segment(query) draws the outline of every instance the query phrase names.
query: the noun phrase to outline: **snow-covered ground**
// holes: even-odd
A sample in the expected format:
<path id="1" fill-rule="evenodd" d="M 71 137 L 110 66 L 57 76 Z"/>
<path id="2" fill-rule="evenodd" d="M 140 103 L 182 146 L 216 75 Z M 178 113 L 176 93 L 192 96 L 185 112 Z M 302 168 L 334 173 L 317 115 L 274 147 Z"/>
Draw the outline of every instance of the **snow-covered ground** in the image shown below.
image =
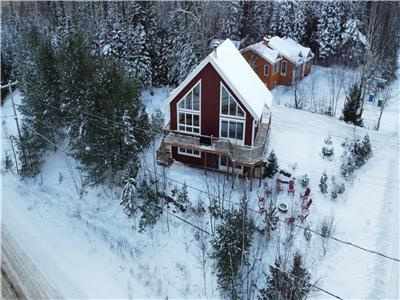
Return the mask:
<path id="1" fill-rule="evenodd" d="M 76 164 L 61 152 L 47 154 L 42 174 L 35 179 L 20 180 L 14 171 L 3 171 L 1 176 L 2 224 L 24 250 L 44 276 L 65 298 L 181 298 L 219 298 L 210 258 L 206 265 L 206 285 L 204 289 L 199 242 L 194 235 L 197 230 L 185 223 L 165 214 L 153 229 L 139 234 L 134 221 L 127 218 L 119 204 L 118 190 L 108 187 L 87 188 L 84 198 L 80 199 L 74 185 L 80 182 L 79 174 L 75 169 Z M 304 174 L 309 175 L 313 202 L 310 209 L 310 216 L 304 224 L 318 231 L 322 219 L 333 214 L 335 219 L 334 236 L 361 246 L 399 258 L 399 100 L 384 113 L 380 132 L 351 126 L 327 116 L 291 108 L 283 104 L 292 102 L 289 88 L 278 87 L 273 91 L 276 101 L 272 108 L 272 129 L 269 147 L 275 150 L 281 167 L 292 172 L 297 179 Z M 318 285 L 345 299 L 365 299 L 399 298 L 399 263 L 381 257 L 331 240 L 326 256 L 322 255 L 321 238 L 314 234 L 308 245 L 300 230 L 296 243 L 305 254 L 314 279 L 319 279 Z M 341 143 L 354 135 L 363 137 L 365 133 L 370 134 L 374 155 L 356 174 L 354 181 L 346 184 L 346 192 L 333 202 L 319 192 L 318 184 L 323 170 L 339 179 Z M 187 167 L 175 161 L 166 171 L 166 176 L 204 190 L 205 179 L 204 171 Z M 10 145 L 5 133 L 16 135 L 15 121 L 7 116 L 12 115 L 11 102 L 8 98 L 1 109 L 2 121 L 2 153 L 10 152 Z M 142 97 L 150 112 L 157 107 L 167 113 L 166 99 L 171 89 L 163 88 L 145 92 Z M 316 93 L 323 98 L 326 90 L 327 69 L 316 67 L 315 71 Z M 323 143 L 329 132 L 332 137 L 335 153 L 334 161 L 322 160 L 320 153 Z M 298 193 L 302 190 L 297 182 L 295 197 L 280 195 L 277 200 L 295 207 L 299 206 Z M 185 213 L 184 218 L 208 230 L 207 220 Z M 366 124 L 373 124 L 377 110 L 375 106 L 369 105 L 365 116 Z M 146 167 L 152 168 L 153 147 L 145 155 Z M 205 196 L 189 188 L 190 199 L 196 201 Z M 245 186 L 244 182 L 235 186 L 234 197 L 238 197 Z M 257 198 L 254 193 L 249 195 L 251 207 L 257 208 Z M 271 264 L 273 256 L 265 252 L 263 261 Z M 329 298 L 326 294 L 317 293 L 312 297 Z"/>

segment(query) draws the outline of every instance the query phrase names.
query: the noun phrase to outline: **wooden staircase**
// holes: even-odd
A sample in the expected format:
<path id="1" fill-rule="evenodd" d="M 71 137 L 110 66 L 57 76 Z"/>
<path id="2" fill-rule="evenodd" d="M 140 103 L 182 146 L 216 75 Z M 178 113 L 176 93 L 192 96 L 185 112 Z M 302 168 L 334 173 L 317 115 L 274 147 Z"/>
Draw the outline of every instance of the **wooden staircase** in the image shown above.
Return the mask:
<path id="1" fill-rule="evenodd" d="M 168 166 L 172 164 L 173 160 L 171 152 L 169 147 L 164 146 L 164 142 L 162 142 L 158 150 L 157 151 L 157 164 L 164 166 Z"/>

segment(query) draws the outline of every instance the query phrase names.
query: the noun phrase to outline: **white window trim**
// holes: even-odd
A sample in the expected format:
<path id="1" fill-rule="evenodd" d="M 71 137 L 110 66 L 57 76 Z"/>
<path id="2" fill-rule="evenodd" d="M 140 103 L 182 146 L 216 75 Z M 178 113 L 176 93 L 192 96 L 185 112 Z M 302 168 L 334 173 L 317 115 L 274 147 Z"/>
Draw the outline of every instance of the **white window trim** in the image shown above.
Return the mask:
<path id="1" fill-rule="evenodd" d="M 226 166 L 222 166 L 221 163 L 221 156 L 223 155 L 219 155 L 218 160 L 218 168 L 219 170 L 228 171 L 228 167 Z M 236 165 L 234 171 L 235 173 L 239 174 L 243 173 L 243 166 L 241 165 Z M 228 156 L 227 159 L 229 160 Z M 233 167 L 231 166 L 230 166 L 231 168 Z M 225 154 L 224 156 L 226 156 Z"/>
<path id="2" fill-rule="evenodd" d="M 278 62 L 276 62 L 273 67 L 275 67 L 273 69 L 273 73 L 274 75 L 278 73 L 279 71 L 279 67 Z M 275 72 L 275 68 L 276 66 L 276 70 Z"/>
<path id="3" fill-rule="evenodd" d="M 186 149 L 188 148 L 181 147 L 177 147 L 178 149 L 178 154 L 188 156 L 199 158 L 201 158 L 201 153 L 200 151 L 191 149 L 193 151 L 198 151 L 199 153 L 198 155 L 193 153 L 192 154 L 190 153 L 184 152 L 180 150 L 182 149 Z"/>
<path id="4" fill-rule="evenodd" d="M 224 84 L 221 81 L 220 83 L 220 106 L 219 110 L 220 114 L 220 118 L 222 117 L 230 119 L 246 120 L 246 113 L 245 109 L 241 106 L 231 94 Z M 238 107 L 243 111 L 244 115 L 243 117 L 226 114 L 222 114 L 222 87 L 224 87 L 228 93 L 228 94 L 235 102 Z"/>
<path id="5" fill-rule="evenodd" d="M 246 122 L 245 118 L 244 120 L 234 118 L 224 117 L 220 116 L 219 127 L 219 136 L 220 138 L 225 140 L 229 140 L 233 143 L 237 145 L 244 145 L 246 136 Z M 243 140 L 241 140 L 224 137 L 221 136 L 222 128 L 221 123 L 222 125 L 222 121 L 235 122 L 241 122 L 243 125 Z M 228 128 L 228 137 L 229 135 L 229 126 Z"/>
<path id="6" fill-rule="evenodd" d="M 281 64 L 281 74 L 282 76 L 286 76 L 287 72 L 287 62 L 286 61 L 282 61 Z M 282 65 L 285 64 L 285 72 L 282 72 L 283 69 Z"/>
<path id="7" fill-rule="evenodd" d="M 267 64 L 264 65 L 264 71 L 263 69 L 264 73 L 264 76 L 269 76 L 269 65 Z M 266 68 L 268 72 L 265 72 Z"/>
<path id="8" fill-rule="evenodd" d="M 201 79 L 195 84 L 194 84 L 192 88 L 178 101 L 177 102 L 176 106 L 177 110 L 176 117 L 177 123 L 177 131 L 183 132 L 195 135 L 201 135 L 201 100 L 202 90 Z M 199 117 L 199 132 L 197 133 L 192 131 L 192 132 L 187 131 L 179 130 L 179 125 L 185 126 L 196 127 L 198 126 L 180 124 L 179 121 L 179 114 L 180 112 L 184 113 L 188 113 L 196 115 L 200 116 Z M 185 99 L 186 97 L 198 84 L 199 86 L 199 110 L 192 110 L 179 108 L 179 103 Z"/>

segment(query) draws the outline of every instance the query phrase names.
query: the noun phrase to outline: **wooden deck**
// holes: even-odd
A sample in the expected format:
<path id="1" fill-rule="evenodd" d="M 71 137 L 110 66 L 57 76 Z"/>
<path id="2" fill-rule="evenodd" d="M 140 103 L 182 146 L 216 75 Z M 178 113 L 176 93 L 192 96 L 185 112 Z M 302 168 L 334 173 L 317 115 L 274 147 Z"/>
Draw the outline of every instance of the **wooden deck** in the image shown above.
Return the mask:
<path id="1" fill-rule="evenodd" d="M 252 167 L 259 165 L 263 162 L 267 138 L 269 133 L 270 125 L 270 114 L 268 110 L 265 110 L 263 114 L 262 121 L 258 126 L 258 129 L 253 146 L 240 145 L 234 144 L 227 139 L 210 136 L 192 134 L 169 129 L 169 123 L 164 130 L 164 136 L 162 144 L 162 147 L 170 146 L 187 148 L 203 152 L 229 156 L 231 163 L 248 167 Z"/>

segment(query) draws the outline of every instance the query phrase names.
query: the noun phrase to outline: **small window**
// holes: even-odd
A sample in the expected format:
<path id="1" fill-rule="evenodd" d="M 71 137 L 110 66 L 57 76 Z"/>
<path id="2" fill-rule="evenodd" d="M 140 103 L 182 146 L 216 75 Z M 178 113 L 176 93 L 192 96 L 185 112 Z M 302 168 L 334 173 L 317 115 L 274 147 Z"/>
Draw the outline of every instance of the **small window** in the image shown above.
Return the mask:
<path id="1" fill-rule="evenodd" d="M 267 76 L 269 75 L 269 67 L 266 63 L 266 65 L 264 65 L 264 75 Z"/>
<path id="2" fill-rule="evenodd" d="M 284 61 L 281 63 L 281 75 L 285 76 L 286 75 L 286 71 L 287 63 L 288 62 Z"/>
<path id="3" fill-rule="evenodd" d="M 193 149 L 179 147 L 178 150 L 178 154 L 187 155 L 185 156 L 201 157 L 201 153 L 197 150 L 193 150 Z"/>
<path id="4" fill-rule="evenodd" d="M 278 71 L 278 63 L 275 63 L 274 66 L 274 73 L 275 75 Z"/>

